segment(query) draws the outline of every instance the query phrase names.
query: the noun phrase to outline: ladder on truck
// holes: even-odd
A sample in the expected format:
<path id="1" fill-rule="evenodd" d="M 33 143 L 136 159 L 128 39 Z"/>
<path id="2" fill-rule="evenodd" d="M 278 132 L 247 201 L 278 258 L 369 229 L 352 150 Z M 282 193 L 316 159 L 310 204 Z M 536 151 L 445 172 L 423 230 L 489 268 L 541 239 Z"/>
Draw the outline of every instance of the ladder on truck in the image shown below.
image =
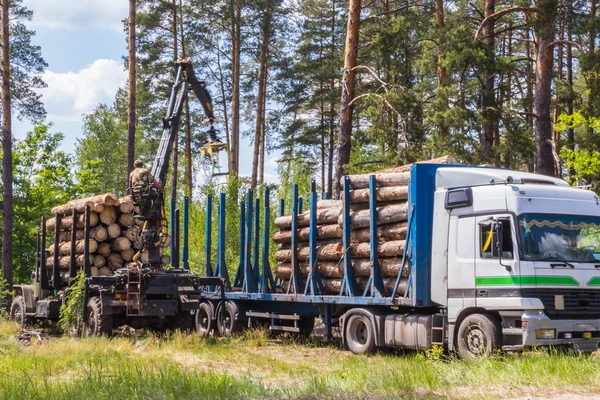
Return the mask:
<path id="1" fill-rule="evenodd" d="M 142 278 L 141 269 L 136 262 L 134 266 L 128 265 L 127 268 L 127 274 L 128 280 L 126 286 L 126 316 L 138 316 L 142 314 L 141 289 Z"/>

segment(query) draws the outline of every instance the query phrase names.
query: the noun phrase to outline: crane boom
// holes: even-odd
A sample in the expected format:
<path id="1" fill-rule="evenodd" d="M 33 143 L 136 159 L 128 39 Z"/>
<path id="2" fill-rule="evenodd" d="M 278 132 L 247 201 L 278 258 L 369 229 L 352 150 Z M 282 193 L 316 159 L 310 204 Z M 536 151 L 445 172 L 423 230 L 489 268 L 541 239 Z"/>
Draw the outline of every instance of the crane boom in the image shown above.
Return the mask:
<path id="1" fill-rule="evenodd" d="M 214 116 L 211 97 L 206 88 L 206 83 L 197 79 L 194 73 L 192 65 L 189 58 L 176 61 L 177 72 L 172 88 L 167 112 L 163 120 L 163 132 L 160 143 L 159 148 L 152 166 L 151 173 L 158 181 L 163 186 L 164 186 L 168 170 L 174 140 L 176 139 L 183 107 L 189 91 L 190 86 L 200 102 L 209 121 L 211 128 L 209 132 L 214 132 Z"/>

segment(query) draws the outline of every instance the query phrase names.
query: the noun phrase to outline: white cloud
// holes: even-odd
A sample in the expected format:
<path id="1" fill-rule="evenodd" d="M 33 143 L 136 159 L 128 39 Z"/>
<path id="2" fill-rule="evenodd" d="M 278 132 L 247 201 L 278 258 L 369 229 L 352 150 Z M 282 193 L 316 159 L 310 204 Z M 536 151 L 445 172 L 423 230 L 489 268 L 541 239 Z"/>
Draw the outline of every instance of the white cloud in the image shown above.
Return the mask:
<path id="1" fill-rule="evenodd" d="M 67 29 L 78 30 L 105 28 L 122 31 L 123 26 L 121 21 L 128 17 L 128 1 L 124 0 L 25 0 L 24 5 L 31 9 L 34 13 L 33 19 L 30 25 L 35 28 Z"/>
<path id="2" fill-rule="evenodd" d="M 43 95 L 43 99 L 50 120 L 80 121 L 81 114 L 91 112 L 98 103 L 106 103 L 111 104 L 118 88 L 126 83 L 127 73 L 123 68 L 122 63 L 116 60 L 104 59 L 98 59 L 88 66 L 76 72 L 57 73 L 50 71 L 43 72 L 42 77 L 49 87 L 39 90 Z"/>

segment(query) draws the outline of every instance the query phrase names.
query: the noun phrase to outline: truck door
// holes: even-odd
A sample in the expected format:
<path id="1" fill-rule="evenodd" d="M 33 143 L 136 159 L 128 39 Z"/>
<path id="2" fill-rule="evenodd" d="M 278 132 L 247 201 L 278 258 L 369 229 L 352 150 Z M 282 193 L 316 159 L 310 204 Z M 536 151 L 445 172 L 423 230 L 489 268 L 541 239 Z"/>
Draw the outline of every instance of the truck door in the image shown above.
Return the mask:
<path id="1" fill-rule="evenodd" d="M 514 295 L 520 287 L 520 276 L 515 225 L 512 216 L 507 214 L 499 214 L 491 216 L 480 216 L 476 218 L 476 226 L 477 232 L 476 237 L 475 272 L 476 294 L 479 306 L 484 306 L 478 300 L 492 297 L 506 297 Z"/>

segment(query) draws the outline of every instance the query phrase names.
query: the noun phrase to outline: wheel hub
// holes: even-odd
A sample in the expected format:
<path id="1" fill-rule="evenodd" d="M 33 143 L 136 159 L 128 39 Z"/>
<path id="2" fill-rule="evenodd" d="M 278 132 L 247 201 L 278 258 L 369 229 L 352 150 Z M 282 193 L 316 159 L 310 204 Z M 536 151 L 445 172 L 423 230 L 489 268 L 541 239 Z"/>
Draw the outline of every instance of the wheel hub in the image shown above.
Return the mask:
<path id="1" fill-rule="evenodd" d="M 485 338 L 483 332 L 479 329 L 474 328 L 470 330 L 467 336 L 467 347 L 470 352 L 474 354 L 479 355 L 485 352 L 486 344 Z"/>

